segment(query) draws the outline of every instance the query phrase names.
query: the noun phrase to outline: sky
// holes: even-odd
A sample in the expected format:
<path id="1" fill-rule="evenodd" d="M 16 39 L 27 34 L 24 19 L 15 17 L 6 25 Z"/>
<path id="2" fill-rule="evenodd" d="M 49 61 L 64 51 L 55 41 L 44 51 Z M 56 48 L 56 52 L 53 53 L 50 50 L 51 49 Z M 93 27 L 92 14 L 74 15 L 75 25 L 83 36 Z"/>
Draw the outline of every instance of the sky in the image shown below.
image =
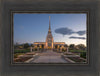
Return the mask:
<path id="1" fill-rule="evenodd" d="M 47 41 L 46 40 L 46 37 L 48 32 L 49 24 L 49 15 L 50 17 L 50 21 L 52 34 L 54 39 L 54 42 L 64 42 L 69 45 L 72 44 L 78 45 L 76 44 L 82 44 L 86 45 L 86 17 L 87 17 L 85 13 L 77 13 L 73 14 L 69 13 L 63 14 L 36 14 L 32 13 L 27 14 L 21 13 L 16 13 L 13 15 L 14 19 L 14 43 L 16 43 L 16 42 L 20 44 L 25 43 L 43 42 Z"/>

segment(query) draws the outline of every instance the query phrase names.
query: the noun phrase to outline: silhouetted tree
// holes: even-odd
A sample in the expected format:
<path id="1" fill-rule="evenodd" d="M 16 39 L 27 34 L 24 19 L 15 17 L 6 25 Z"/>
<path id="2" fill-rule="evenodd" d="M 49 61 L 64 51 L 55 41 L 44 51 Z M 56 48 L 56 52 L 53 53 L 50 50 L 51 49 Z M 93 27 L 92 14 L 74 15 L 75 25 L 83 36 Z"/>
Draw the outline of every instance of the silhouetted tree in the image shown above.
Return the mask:
<path id="1" fill-rule="evenodd" d="M 75 44 L 70 44 L 69 49 L 74 49 L 75 48 Z"/>
<path id="2" fill-rule="evenodd" d="M 44 49 L 44 44 L 42 44 L 42 49 Z"/>
<path id="3" fill-rule="evenodd" d="M 24 47 L 26 50 L 29 46 L 29 44 L 27 43 L 26 44 L 25 42 Z"/>
<path id="4" fill-rule="evenodd" d="M 80 44 L 76 46 L 79 50 L 85 50 L 86 48 L 84 44 Z"/>
<path id="5" fill-rule="evenodd" d="M 31 43 L 31 47 L 34 47 L 33 43 L 32 45 Z"/>

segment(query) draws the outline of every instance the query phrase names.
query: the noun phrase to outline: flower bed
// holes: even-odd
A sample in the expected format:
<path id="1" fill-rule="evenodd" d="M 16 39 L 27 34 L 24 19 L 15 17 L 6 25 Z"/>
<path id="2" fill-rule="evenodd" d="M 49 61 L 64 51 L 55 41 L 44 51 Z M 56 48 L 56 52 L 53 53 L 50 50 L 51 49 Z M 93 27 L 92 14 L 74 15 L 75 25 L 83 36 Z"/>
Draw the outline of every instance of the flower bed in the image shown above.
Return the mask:
<path id="1" fill-rule="evenodd" d="M 76 62 L 85 62 L 87 61 L 79 57 L 67 57 L 70 59 Z"/>
<path id="2" fill-rule="evenodd" d="M 35 55 L 35 53 L 26 53 L 26 55 Z"/>
<path id="3" fill-rule="evenodd" d="M 21 55 L 24 55 L 26 53 L 16 53 L 15 55 L 14 53 L 14 58 L 16 58 Z"/>
<path id="4" fill-rule="evenodd" d="M 15 57 L 14 62 L 24 62 L 29 59 L 33 57 L 22 57 L 20 58 L 16 58 Z"/>

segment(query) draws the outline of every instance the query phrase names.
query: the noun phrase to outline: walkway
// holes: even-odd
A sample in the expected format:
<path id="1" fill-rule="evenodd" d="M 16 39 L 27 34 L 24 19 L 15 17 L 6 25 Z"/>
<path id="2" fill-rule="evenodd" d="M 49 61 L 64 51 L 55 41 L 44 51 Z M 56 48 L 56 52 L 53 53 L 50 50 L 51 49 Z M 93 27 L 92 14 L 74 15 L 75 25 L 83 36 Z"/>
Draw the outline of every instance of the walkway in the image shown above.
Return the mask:
<path id="1" fill-rule="evenodd" d="M 69 63 L 61 57 L 61 53 L 53 52 L 52 50 L 48 50 L 48 51 L 42 53 L 38 53 L 39 57 L 37 59 L 29 61 L 32 63 Z"/>

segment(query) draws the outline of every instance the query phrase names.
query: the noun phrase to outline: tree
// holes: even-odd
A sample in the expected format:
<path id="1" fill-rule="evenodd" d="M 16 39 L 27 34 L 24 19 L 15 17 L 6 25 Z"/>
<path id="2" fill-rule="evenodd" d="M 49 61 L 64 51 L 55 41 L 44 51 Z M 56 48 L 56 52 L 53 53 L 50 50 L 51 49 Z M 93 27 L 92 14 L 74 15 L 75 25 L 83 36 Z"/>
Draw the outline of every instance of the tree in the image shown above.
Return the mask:
<path id="1" fill-rule="evenodd" d="M 58 47 L 58 45 L 55 45 L 55 49 L 59 48 Z"/>
<path id="2" fill-rule="evenodd" d="M 75 48 L 75 44 L 70 44 L 69 49 L 74 49 Z"/>
<path id="3" fill-rule="evenodd" d="M 29 44 L 27 43 L 26 44 L 25 42 L 24 47 L 26 50 L 29 46 Z"/>
<path id="4" fill-rule="evenodd" d="M 14 45 L 14 49 L 17 49 L 18 47 L 18 45 Z"/>
<path id="5" fill-rule="evenodd" d="M 67 43 L 66 45 L 65 43 L 64 47 L 68 47 Z"/>
<path id="6" fill-rule="evenodd" d="M 42 44 L 42 49 L 44 49 L 44 44 Z"/>
<path id="7" fill-rule="evenodd" d="M 85 50 L 86 48 L 84 44 L 80 44 L 76 46 L 79 50 Z"/>
<path id="8" fill-rule="evenodd" d="M 31 43 L 31 47 L 34 47 L 33 43 L 32 45 Z"/>

